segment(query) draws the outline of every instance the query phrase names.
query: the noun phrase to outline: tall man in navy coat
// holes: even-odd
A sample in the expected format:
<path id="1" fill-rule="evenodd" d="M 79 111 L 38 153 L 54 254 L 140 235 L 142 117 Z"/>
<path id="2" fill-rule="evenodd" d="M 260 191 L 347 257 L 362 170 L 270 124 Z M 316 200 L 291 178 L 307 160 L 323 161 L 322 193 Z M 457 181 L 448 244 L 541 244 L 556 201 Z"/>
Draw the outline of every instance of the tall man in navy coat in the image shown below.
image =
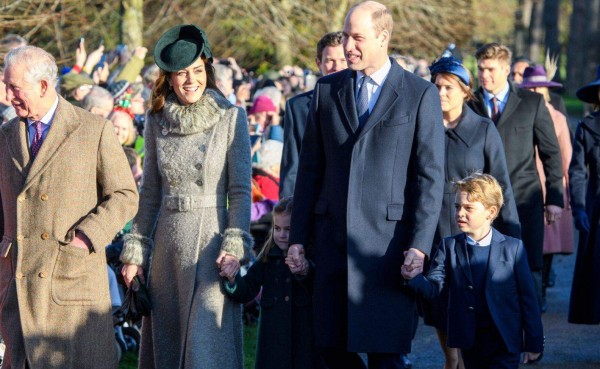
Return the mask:
<path id="1" fill-rule="evenodd" d="M 280 198 L 288 197 L 293 195 L 294 191 L 302 140 L 306 126 L 306 122 L 313 93 L 313 89 L 293 97 L 287 102 L 285 111 L 284 122 L 284 143 L 282 155 L 280 179 Z M 317 45 L 317 53 L 315 61 L 322 75 L 325 76 L 346 69 L 347 65 L 342 44 L 342 32 L 329 32 L 321 38 Z"/>
<path id="2" fill-rule="evenodd" d="M 403 264 L 413 268 L 420 267 L 431 246 L 441 206 L 444 178 L 444 133 L 441 110 L 437 89 L 431 84 L 405 71 L 386 55 L 393 24 L 389 10 L 379 3 L 368 1 L 353 7 L 347 15 L 344 28 L 344 48 L 349 69 L 321 78 L 315 87 L 302 149 L 295 191 L 295 207 L 292 218 L 289 255 L 293 256 L 306 247 L 315 262 L 314 313 L 316 344 L 330 368 L 365 368 L 356 352 L 368 352 L 369 368 L 401 368 L 401 353 L 409 352 L 414 318 L 415 298 L 404 285 L 400 271 Z M 368 120 L 360 127 L 356 104 L 357 92 L 364 82 L 369 93 Z M 365 75 L 369 77 L 365 83 L 361 78 Z"/>
<path id="3" fill-rule="evenodd" d="M 498 109 L 495 122 L 505 148 L 506 160 L 518 213 L 522 224 L 527 224 L 522 233 L 522 238 L 528 257 L 529 266 L 532 272 L 540 305 L 542 296 L 541 273 L 543 256 L 544 221 L 551 223 L 559 219 L 563 205 L 563 190 L 561 157 L 557 138 L 551 118 L 542 96 L 517 87 L 508 81 L 510 70 L 511 51 L 505 46 L 497 43 L 490 43 L 479 48 L 476 53 L 480 89 L 475 93 L 478 100 L 469 102 L 469 106 L 477 113 L 482 116 L 494 118 L 491 99 L 496 97 Z M 535 161 L 535 146 L 542 163 L 546 178 L 546 192 L 544 197 Z"/>

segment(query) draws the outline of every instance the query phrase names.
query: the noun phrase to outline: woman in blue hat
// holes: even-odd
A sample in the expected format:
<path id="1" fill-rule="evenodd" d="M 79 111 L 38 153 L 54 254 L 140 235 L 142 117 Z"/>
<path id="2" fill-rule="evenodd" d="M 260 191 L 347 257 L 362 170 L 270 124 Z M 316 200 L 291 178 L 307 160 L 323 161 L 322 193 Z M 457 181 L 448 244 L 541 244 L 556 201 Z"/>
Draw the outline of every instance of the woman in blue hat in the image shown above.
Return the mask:
<path id="1" fill-rule="evenodd" d="M 508 173 L 503 145 L 499 134 L 494 124 L 490 119 L 477 115 L 465 103 L 474 98 L 471 75 L 458 59 L 451 57 L 443 57 L 432 64 L 429 68 L 432 76 L 431 81 L 438 87 L 443 116 L 443 122 L 446 129 L 445 141 L 446 153 L 444 197 L 431 255 L 435 254 L 439 242 L 444 238 L 460 233 L 455 220 L 453 181 L 463 178 L 476 171 L 490 174 L 496 178 L 503 188 L 505 203 L 494 225 L 500 232 L 520 239 L 520 225 Z M 439 305 L 423 304 L 425 323 L 436 328 L 439 340 L 445 356 L 445 369 L 455 369 L 464 367 L 457 348 L 446 347 L 446 305 L 443 298 Z"/>
<path id="2" fill-rule="evenodd" d="M 220 288 L 220 270 L 226 270 L 246 256 L 251 247 L 252 239 L 249 233 L 251 196 L 250 142 L 244 110 L 233 105 L 219 92 L 215 82 L 211 49 L 204 31 L 194 25 L 180 25 L 169 30 L 159 40 L 154 51 L 155 62 L 161 70 L 152 93 L 152 104 L 145 127 L 145 161 L 139 211 L 133 222 L 132 231 L 125 239 L 121 260 L 125 263 L 122 273 L 128 286 L 136 274 L 146 280 L 152 304 L 151 315 L 143 320 L 139 368 L 234 369 L 243 369 L 241 306 L 225 297 Z"/>
<path id="3" fill-rule="evenodd" d="M 579 241 L 570 300 L 569 317 L 569 323 L 586 324 L 600 324 L 600 284 L 596 282 L 600 281 L 600 68 L 598 66 L 596 80 L 577 90 L 577 98 L 592 105 L 593 109 L 592 113 L 579 122 L 573 143 L 573 154 L 569 169 L 572 214 L 575 220 L 575 226 L 579 231 Z"/>

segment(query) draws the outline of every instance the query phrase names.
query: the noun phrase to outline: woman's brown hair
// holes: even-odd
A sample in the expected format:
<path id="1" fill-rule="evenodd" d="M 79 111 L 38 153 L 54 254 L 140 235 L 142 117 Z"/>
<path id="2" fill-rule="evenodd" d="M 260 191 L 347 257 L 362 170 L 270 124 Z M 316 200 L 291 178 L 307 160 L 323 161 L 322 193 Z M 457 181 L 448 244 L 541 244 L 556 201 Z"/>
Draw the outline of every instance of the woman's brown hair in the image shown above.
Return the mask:
<path id="1" fill-rule="evenodd" d="M 457 76 L 451 73 L 445 72 L 437 73 L 431 76 L 431 82 L 435 84 L 436 79 L 438 75 L 440 75 L 450 79 L 457 82 L 461 88 L 461 90 L 467 95 L 464 102 L 472 101 L 476 101 L 477 99 L 473 91 L 473 77 L 468 69 L 465 69 L 469 75 L 469 84 L 468 86 Z"/>
<path id="2" fill-rule="evenodd" d="M 164 107 L 166 97 L 172 92 L 169 81 L 169 77 L 171 73 L 160 69 L 159 74 L 152 91 L 151 104 L 151 113 L 159 113 Z M 206 88 L 212 89 L 222 95 L 216 84 L 215 73 L 212 63 L 207 58 L 201 57 L 205 65 L 205 69 L 207 76 L 207 84 Z"/>

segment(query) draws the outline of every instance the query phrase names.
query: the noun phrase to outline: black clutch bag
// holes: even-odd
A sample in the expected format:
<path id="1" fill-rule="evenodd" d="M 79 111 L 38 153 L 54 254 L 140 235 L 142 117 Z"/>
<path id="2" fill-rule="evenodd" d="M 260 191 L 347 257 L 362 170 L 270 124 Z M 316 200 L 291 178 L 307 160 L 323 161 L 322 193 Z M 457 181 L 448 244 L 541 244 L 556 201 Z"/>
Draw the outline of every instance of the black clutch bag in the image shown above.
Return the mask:
<path id="1" fill-rule="evenodd" d="M 127 320 L 138 321 L 143 316 L 149 316 L 152 308 L 148 292 L 146 286 L 140 280 L 138 276 L 135 276 L 126 294 L 125 299 L 120 309 L 120 311 Z"/>

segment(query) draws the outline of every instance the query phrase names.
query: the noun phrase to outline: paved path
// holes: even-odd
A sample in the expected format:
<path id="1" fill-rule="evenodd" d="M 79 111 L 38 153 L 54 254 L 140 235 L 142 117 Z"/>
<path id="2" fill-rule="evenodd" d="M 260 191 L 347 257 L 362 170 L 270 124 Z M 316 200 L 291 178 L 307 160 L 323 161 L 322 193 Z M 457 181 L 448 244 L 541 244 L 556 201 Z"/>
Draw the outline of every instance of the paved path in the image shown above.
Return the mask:
<path id="1" fill-rule="evenodd" d="M 568 256 L 555 256 L 553 267 L 557 275 L 556 283 L 554 287 L 547 290 L 548 311 L 543 315 L 543 321 L 546 340 L 546 346 L 543 361 L 531 366 L 532 368 L 547 369 L 600 369 L 600 326 L 576 325 L 567 323 L 569 297 L 575 259 L 575 254 Z M 443 365 L 443 358 L 434 329 L 421 323 L 418 329 L 417 335 L 413 343 L 413 351 L 409 356 L 413 362 L 413 369 L 441 369 Z"/>

